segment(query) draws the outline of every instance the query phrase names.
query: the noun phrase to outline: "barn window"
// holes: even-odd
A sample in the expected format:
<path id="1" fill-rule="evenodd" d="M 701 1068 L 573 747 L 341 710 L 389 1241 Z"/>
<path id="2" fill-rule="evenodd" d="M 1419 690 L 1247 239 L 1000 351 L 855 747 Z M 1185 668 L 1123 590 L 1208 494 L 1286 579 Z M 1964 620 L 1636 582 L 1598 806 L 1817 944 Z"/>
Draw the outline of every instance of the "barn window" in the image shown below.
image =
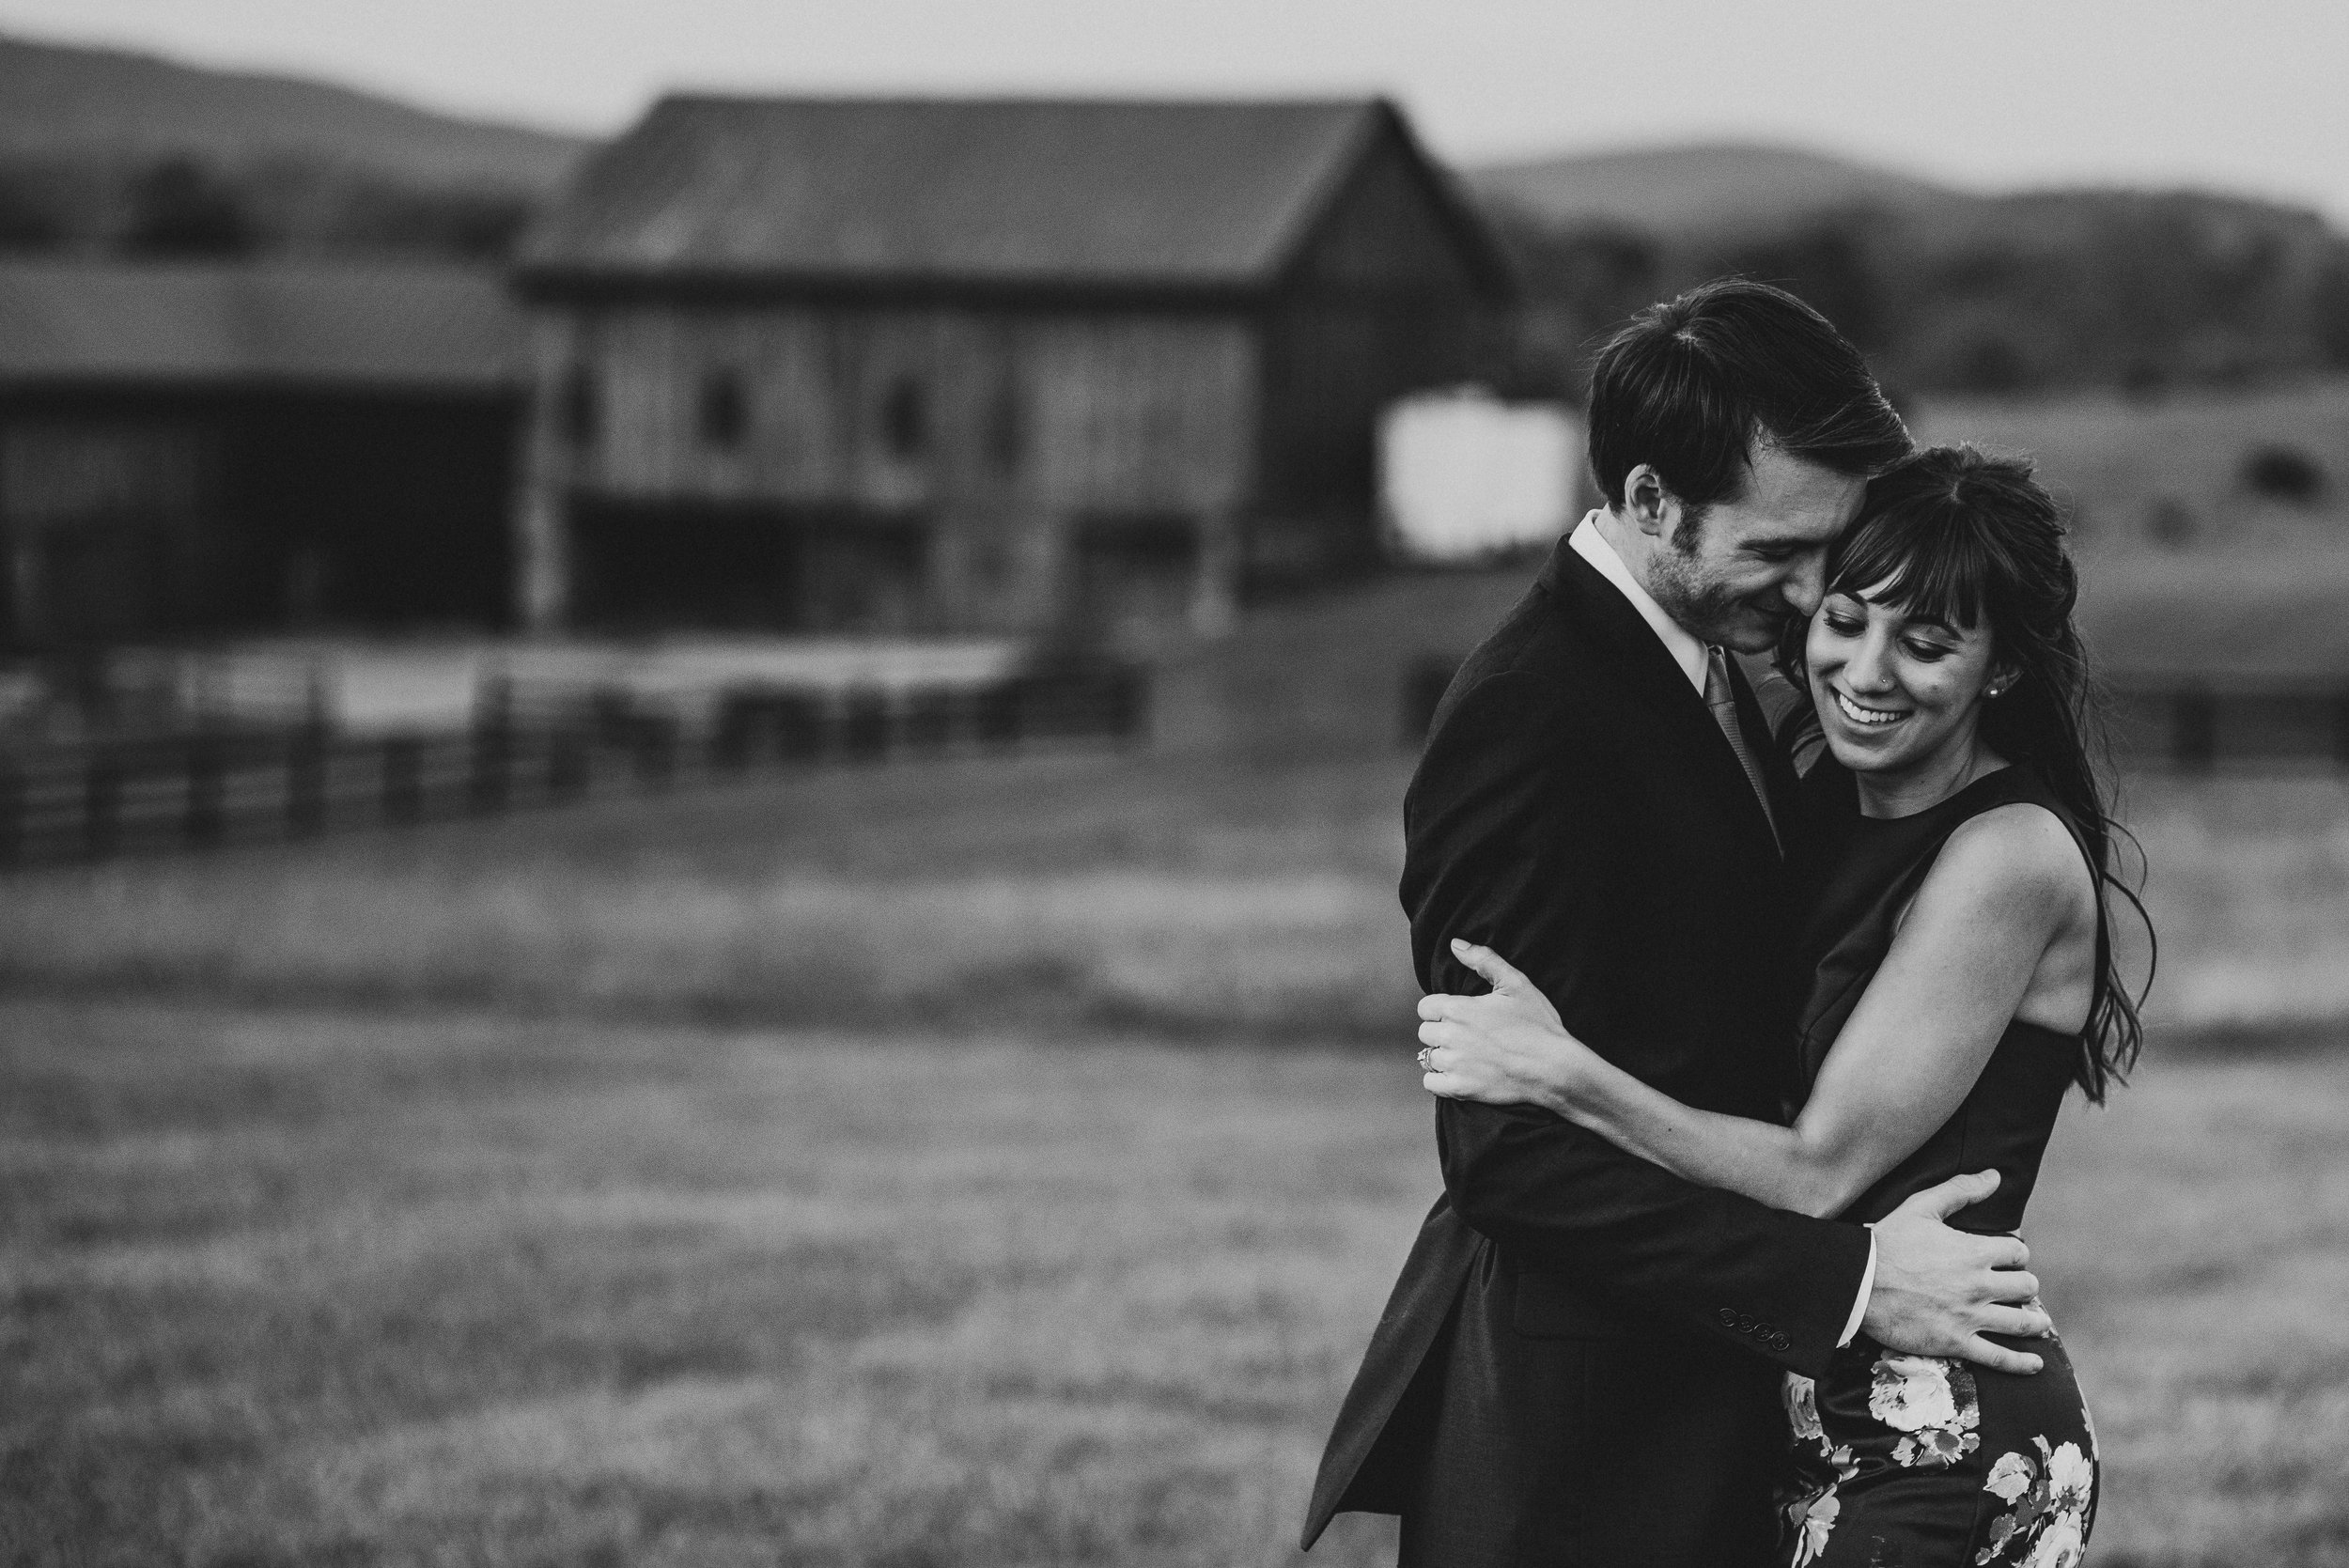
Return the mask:
<path id="1" fill-rule="evenodd" d="M 598 386 L 591 371 L 584 365 L 574 365 L 568 373 L 562 391 L 560 409 L 562 431 L 567 442 L 574 447 L 586 448 L 595 445 L 599 434 L 600 404 Z"/>
<path id="2" fill-rule="evenodd" d="M 921 385 L 910 377 L 901 377 L 892 384 L 881 409 L 882 437 L 890 452 L 898 458 L 920 457 L 927 441 L 926 399 Z"/>
<path id="3" fill-rule="evenodd" d="M 748 428 L 748 396 L 741 375 L 730 367 L 710 371 L 702 380 L 698 402 L 698 433 L 704 445 L 728 451 L 741 446 Z"/>

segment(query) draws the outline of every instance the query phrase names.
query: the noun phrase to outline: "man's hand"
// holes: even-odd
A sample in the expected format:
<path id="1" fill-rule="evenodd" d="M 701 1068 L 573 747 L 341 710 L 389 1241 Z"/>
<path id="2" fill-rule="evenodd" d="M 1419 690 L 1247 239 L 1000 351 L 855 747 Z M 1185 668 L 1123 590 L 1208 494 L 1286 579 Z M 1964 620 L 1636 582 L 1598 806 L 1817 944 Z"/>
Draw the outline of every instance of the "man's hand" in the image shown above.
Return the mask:
<path id="1" fill-rule="evenodd" d="M 1953 1230 L 1944 1222 L 1949 1216 L 1989 1196 L 1999 1184 L 1997 1172 L 1959 1175 L 1912 1196 L 1875 1226 L 1877 1268 L 1861 1327 L 1886 1348 L 1908 1354 L 1964 1358 L 2003 1373 L 2029 1374 L 2042 1370 L 2042 1358 L 2003 1348 L 1983 1338 L 1984 1332 L 2022 1338 L 2041 1337 L 2051 1331 L 2051 1321 L 2037 1304 L 2038 1281 L 2027 1269 L 2029 1250 L 2019 1238 L 2002 1235 L 1980 1236 Z"/>

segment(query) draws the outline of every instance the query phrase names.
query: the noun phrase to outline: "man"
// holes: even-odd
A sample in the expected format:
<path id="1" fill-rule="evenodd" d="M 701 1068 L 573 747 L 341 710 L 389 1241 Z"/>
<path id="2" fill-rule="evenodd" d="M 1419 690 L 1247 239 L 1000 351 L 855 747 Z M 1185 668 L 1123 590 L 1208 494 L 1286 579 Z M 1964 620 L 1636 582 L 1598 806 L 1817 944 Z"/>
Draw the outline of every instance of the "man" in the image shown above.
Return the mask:
<path id="1" fill-rule="evenodd" d="M 1685 1103 L 1738 1115 L 1780 1117 L 1797 1090 L 1792 1016 L 1799 993 L 1782 872 L 1796 783 L 1731 652 L 1759 653 L 1819 603 L 1826 550 L 1859 509 L 1867 478 L 1908 451 L 1908 435 L 1850 345 L 1792 295 L 1727 281 L 1650 309 L 1602 350 L 1593 376 L 1589 453 L 1607 504 L 1561 544 L 1532 591 L 1469 659 L 1440 705 L 1406 802 L 1405 901 L 1420 982 L 1428 992 L 1481 989 L 1447 945 L 1457 938 L 1494 947 L 1534 980 L 1577 1035 Z M 1940 1220 L 1988 1192 L 1996 1178 L 1959 1177 L 1869 1230 L 1771 1210 L 1735 1195 L 1688 1184 L 1545 1111 L 1442 1100 L 1437 1112 L 1445 1192 L 1424 1223 L 1333 1431 L 1313 1498 L 1305 1545 L 1342 1509 L 1402 1514 L 1402 1567 L 1761 1568 L 1777 1555 L 1772 1480 L 1787 1440 L 1778 1390 L 1787 1370 L 1812 1375 L 1861 1327 L 1892 1348 L 2030 1371 L 2032 1363 L 1981 1338 L 1988 1306 L 2034 1295 L 2019 1241 L 1963 1235 Z"/>

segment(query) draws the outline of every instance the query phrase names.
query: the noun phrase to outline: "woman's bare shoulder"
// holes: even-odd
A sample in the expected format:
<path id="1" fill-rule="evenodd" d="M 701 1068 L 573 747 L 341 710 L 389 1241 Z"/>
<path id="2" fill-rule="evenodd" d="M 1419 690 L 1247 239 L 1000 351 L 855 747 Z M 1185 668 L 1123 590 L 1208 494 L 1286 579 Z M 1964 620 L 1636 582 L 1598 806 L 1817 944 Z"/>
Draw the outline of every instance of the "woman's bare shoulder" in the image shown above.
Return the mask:
<path id="1" fill-rule="evenodd" d="M 1994 807 L 1966 820 L 1951 833 L 1920 892 L 1920 900 L 1937 893 L 2010 911 L 2034 909 L 2059 917 L 2092 913 L 2096 893 L 2093 876 L 2070 829 L 2051 809 L 2031 801 L 2015 801 Z"/>

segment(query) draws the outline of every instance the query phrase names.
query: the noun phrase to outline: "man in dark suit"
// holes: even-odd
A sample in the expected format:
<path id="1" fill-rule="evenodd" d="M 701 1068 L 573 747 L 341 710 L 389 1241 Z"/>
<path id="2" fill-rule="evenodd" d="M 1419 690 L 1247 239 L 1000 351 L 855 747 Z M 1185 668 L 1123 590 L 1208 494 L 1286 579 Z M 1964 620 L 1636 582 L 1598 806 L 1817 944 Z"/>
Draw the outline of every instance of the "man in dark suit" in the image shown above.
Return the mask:
<path id="1" fill-rule="evenodd" d="M 1781 1117 L 1797 1088 L 1792 1019 L 1798 990 L 1782 870 L 1796 783 L 1731 652 L 1761 652 L 1818 603 L 1826 549 L 1859 509 L 1866 479 L 1909 450 L 1907 433 L 1855 351 L 1823 318 L 1782 291 L 1735 282 L 1707 286 L 1645 313 L 1604 349 L 1594 371 L 1589 450 L 1606 502 L 1562 543 L 1530 593 L 1467 660 L 1440 705 L 1406 802 L 1405 902 L 1420 983 L 1429 993 L 1483 988 L 1448 945 L 1457 938 L 1491 946 L 1531 976 L 1576 1035 L 1685 1103 L 1735 1115 Z M 1940 1219 L 1988 1192 L 1996 1178 L 1958 1178 L 1870 1230 L 1781 1212 L 1680 1179 L 1542 1110 L 1445 1100 L 1437 1109 L 1444 1193 L 1423 1225 L 1334 1428 L 1311 1503 L 1306 1546 L 1339 1510 L 1400 1513 L 1403 1568 L 1761 1568 L 1776 1556 L 1775 1468 L 1787 1441 L 1778 1389 L 1786 1370 L 1813 1375 L 1861 1327 L 1891 1347 L 2030 1370 L 1979 1334 L 2036 1291 L 2016 1241 L 1955 1233 Z"/>

